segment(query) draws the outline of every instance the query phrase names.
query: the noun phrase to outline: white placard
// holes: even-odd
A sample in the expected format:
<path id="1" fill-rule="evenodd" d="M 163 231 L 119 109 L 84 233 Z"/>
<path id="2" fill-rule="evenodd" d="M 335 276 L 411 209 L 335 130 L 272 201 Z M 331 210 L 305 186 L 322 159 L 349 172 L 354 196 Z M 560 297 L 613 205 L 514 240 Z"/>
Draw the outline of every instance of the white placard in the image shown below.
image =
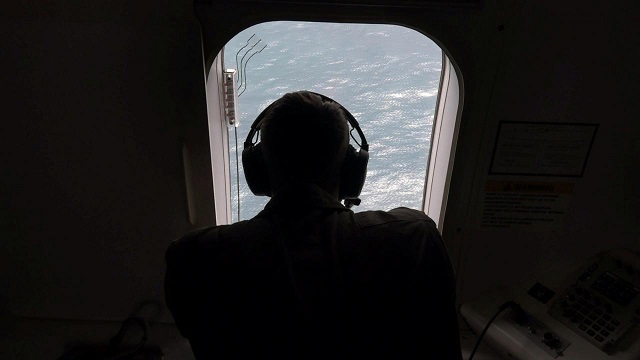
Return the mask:
<path id="1" fill-rule="evenodd" d="M 491 174 L 519 175 L 562 176 L 582 176 L 598 124 L 565 124 L 514 122 L 501 122 L 495 146 L 491 167 Z"/>

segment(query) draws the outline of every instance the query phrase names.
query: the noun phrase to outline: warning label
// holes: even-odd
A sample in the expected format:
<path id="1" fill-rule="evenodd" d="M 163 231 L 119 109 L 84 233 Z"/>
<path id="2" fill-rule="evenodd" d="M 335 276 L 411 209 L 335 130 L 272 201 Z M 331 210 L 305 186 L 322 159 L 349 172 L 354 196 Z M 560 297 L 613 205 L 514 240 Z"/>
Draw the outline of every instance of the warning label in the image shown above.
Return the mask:
<path id="1" fill-rule="evenodd" d="M 569 207 L 570 199 L 575 184 L 566 182 L 536 182 L 514 181 L 488 181 L 485 186 L 483 198 L 481 217 L 481 226 L 495 228 L 535 228 L 541 230 L 557 229 L 563 224 L 566 213 Z"/>

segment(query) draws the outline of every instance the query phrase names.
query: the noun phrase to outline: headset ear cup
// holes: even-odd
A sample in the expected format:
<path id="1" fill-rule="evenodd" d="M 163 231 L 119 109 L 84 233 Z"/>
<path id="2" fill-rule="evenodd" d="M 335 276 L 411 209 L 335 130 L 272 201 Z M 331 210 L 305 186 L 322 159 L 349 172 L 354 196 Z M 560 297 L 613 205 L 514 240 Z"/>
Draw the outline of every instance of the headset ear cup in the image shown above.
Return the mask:
<path id="1" fill-rule="evenodd" d="M 272 196 L 268 173 L 262 152 L 262 147 L 260 143 L 244 148 L 242 154 L 242 160 L 245 177 L 248 185 L 253 194 L 260 196 Z"/>
<path id="2" fill-rule="evenodd" d="M 340 199 L 353 199 L 358 198 L 363 187 L 366 177 L 367 166 L 369 157 L 368 151 L 361 149 L 358 151 L 351 145 L 349 145 L 343 166 L 342 171 L 340 189 Z"/>

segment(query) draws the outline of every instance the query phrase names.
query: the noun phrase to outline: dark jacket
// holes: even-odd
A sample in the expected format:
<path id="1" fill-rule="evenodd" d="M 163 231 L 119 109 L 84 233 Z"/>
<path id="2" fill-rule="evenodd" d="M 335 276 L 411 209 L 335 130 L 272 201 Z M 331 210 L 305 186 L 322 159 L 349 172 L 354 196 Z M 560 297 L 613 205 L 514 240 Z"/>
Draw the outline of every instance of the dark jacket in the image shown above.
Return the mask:
<path id="1" fill-rule="evenodd" d="M 455 304 L 455 283 L 449 257 L 433 221 L 422 212 L 405 208 L 383 211 L 352 212 L 318 187 L 299 185 L 279 191 L 255 218 L 234 224 L 197 230 L 172 243 L 167 252 L 166 299 L 180 332 L 189 339 L 197 359 L 222 358 L 264 358 L 289 359 L 354 357 L 444 359 L 461 359 Z"/>

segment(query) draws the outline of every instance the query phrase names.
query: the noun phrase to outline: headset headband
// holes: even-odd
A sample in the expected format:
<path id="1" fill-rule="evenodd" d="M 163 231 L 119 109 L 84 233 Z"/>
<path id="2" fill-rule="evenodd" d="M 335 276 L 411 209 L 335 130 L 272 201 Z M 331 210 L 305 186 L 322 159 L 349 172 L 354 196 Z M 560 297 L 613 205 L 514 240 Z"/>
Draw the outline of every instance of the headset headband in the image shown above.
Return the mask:
<path id="1" fill-rule="evenodd" d="M 369 146 L 363 133 L 355 117 L 345 108 L 341 104 L 327 96 L 311 91 L 306 92 L 320 96 L 323 102 L 331 102 L 337 104 L 347 119 L 352 129 L 356 130 L 361 140 L 358 144 L 360 148 L 368 152 Z M 259 132 L 262 124 L 263 118 L 268 114 L 270 109 L 276 104 L 277 100 L 276 100 L 261 112 L 254 121 L 244 143 L 244 149 L 256 145 L 252 141 L 253 137 Z"/>

